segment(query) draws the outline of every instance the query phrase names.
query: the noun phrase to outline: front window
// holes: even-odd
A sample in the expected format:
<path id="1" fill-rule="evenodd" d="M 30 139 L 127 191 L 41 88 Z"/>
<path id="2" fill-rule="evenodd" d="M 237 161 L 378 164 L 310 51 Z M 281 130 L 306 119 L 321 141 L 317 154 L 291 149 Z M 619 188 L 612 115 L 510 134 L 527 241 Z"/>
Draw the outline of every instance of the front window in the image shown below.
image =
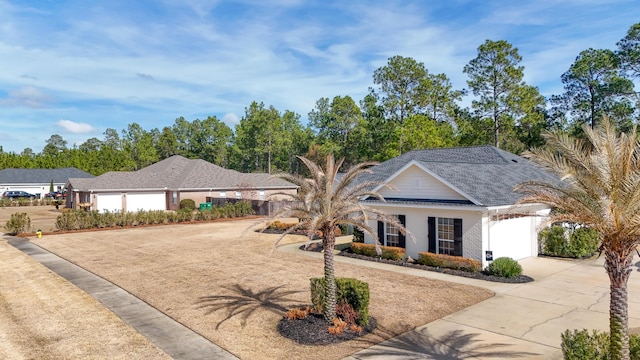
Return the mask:
<path id="1" fill-rule="evenodd" d="M 437 218 L 437 233 L 438 249 L 438 253 L 443 254 L 450 255 L 454 255 L 454 219 L 450 218 Z"/>
<path id="2" fill-rule="evenodd" d="M 395 226 L 391 224 L 387 223 L 386 225 L 385 238 L 385 245 L 387 246 L 391 246 L 396 247 L 400 246 L 400 233 L 398 227 Z"/>

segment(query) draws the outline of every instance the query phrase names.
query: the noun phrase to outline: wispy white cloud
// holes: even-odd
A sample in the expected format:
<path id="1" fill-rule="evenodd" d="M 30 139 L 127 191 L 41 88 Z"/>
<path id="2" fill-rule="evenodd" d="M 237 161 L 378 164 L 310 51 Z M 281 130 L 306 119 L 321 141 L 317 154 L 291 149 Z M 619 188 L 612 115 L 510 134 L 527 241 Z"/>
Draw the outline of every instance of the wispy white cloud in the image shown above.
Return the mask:
<path id="1" fill-rule="evenodd" d="M 45 107 L 49 103 L 53 101 L 52 97 L 42 90 L 34 86 L 25 86 L 9 91 L 7 97 L 0 100 L 0 105 L 14 107 L 25 107 L 37 109 Z"/>
<path id="2" fill-rule="evenodd" d="M 505 39 L 517 47 L 524 59 L 526 81 L 546 94 L 563 90 L 560 78 L 580 51 L 589 47 L 612 48 L 636 20 L 640 5 L 631 0 L 617 0 L 611 5 L 603 0 L 591 0 L 587 7 L 577 0 L 560 2 L 548 0 L 526 1 L 512 5 L 503 1 L 488 0 L 481 3 L 464 0 L 436 2 L 390 0 L 385 2 L 349 1 L 306 2 L 301 0 L 244 0 L 233 2 L 214 0 L 167 0 L 145 3 L 120 0 L 78 7 L 74 2 L 51 2 L 37 8 L 28 7 L 18 0 L 0 0 L 0 56 L 3 60 L 3 70 L 0 74 L 0 101 L 6 116 L 36 129 L 39 139 L 49 138 L 49 125 L 59 119 L 83 119 L 97 137 L 107 127 L 121 130 L 134 120 L 147 129 L 169 126 L 178 115 L 191 119 L 215 114 L 232 127 L 251 101 L 261 101 L 282 111 L 291 110 L 301 114 L 303 122 L 318 98 L 348 95 L 359 101 L 373 84 L 373 71 L 395 55 L 409 56 L 424 64 L 433 73 L 445 73 L 457 88 L 466 87 L 466 77 L 461 70 L 476 54 L 477 47 L 487 39 Z M 37 150 L 43 143 L 28 145 Z M 24 143 L 14 142 L 14 147 L 23 147 Z"/>
<path id="3" fill-rule="evenodd" d="M 233 128 L 235 125 L 239 124 L 240 120 L 240 119 L 236 114 L 232 113 L 227 113 L 221 119 L 224 123 Z"/>
<path id="4" fill-rule="evenodd" d="M 75 122 L 70 120 L 60 119 L 56 124 L 63 129 L 71 133 L 76 134 L 89 133 L 95 130 L 90 124 L 84 123 Z"/>

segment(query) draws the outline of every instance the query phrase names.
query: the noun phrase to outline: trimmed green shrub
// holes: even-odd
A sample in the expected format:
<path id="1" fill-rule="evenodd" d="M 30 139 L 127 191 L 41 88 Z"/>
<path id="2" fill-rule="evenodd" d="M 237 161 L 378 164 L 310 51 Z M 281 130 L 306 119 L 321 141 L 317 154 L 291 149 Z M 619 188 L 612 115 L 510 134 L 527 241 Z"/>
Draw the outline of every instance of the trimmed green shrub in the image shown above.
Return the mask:
<path id="1" fill-rule="evenodd" d="M 250 203 L 244 202 L 239 202 L 232 204 L 228 203 L 220 207 L 213 207 L 210 209 L 199 210 L 195 212 L 195 220 L 202 221 L 214 220 L 225 217 L 242 217 L 254 214 L 254 211 Z M 290 226 L 293 224 L 283 224 L 278 221 L 276 221 L 268 227 L 274 229 L 286 226 Z"/>
<path id="2" fill-rule="evenodd" d="M 353 242 L 360 243 L 364 243 L 364 232 L 358 228 L 356 227 L 354 227 L 353 232 Z"/>
<path id="3" fill-rule="evenodd" d="M 11 235 L 16 235 L 20 233 L 23 233 L 30 229 L 31 225 L 31 220 L 27 213 L 15 213 L 11 214 L 10 219 L 6 222 L 5 226 L 5 230 Z"/>
<path id="4" fill-rule="evenodd" d="M 539 233 L 538 237 L 540 245 L 540 252 L 545 255 L 576 258 L 581 258 L 593 255 L 597 250 L 599 239 L 598 233 L 593 229 L 582 227 L 573 230 L 557 225 L 543 230 Z"/>
<path id="5" fill-rule="evenodd" d="M 556 225 L 546 228 L 539 232 L 538 237 L 540 248 L 541 253 L 546 255 L 559 256 L 565 253 L 568 245 L 568 240 L 566 234 L 565 228 L 559 225 Z"/>
<path id="6" fill-rule="evenodd" d="M 568 254 L 573 257 L 580 258 L 590 256 L 597 252 L 598 246 L 600 240 L 598 232 L 592 229 L 585 227 L 581 227 L 576 229 L 571 233 L 570 242 L 568 249 Z"/>
<path id="7" fill-rule="evenodd" d="M 192 199 L 182 199 L 180 202 L 179 208 L 180 210 L 185 209 L 191 210 L 192 211 L 196 209 L 196 205 L 194 200 Z"/>
<path id="8" fill-rule="evenodd" d="M 181 208 L 181 209 L 177 211 L 177 222 L 185 222 L 192 221 L 193 219 L 193 210 L 188 208 Z"/>
<path id="9" fill-rule="evenodd" d="M 496 259 L 487 267 L 487 271 L 489 274 L 507 278 L 510 278 L 518 276 L 522 274 L 522 268 L 520 264 L 515 260 L 511 258 L 507 257 L 501 257 Z"/>
<path id="10" fill-rule="evenodd" d="M 352 278 L 336 278 L 337 296 L 337 304 L 344 303 L 348 303 L 358 315 L 357 324 L 361 326 L 366 326 L 369 321 L 369 307 L 370 293 L 368 283 Z M 313 307 L 317 311 L 323 311 L 325 303 L 325 285 L 326 281 L 324 277 L 322 278 L 310 278 L 311 292 L 311 299 Z"/>
<path id="11" fill-rule="evenodd" d="M 574 329 L 573 331 L 567 330 L 561 334 L 561 347 L 564 360 L 581 360 L 585 359 L 596 360 L 602 360 L 609 359 L 609 346 L 610 338 L 608 332 L 601 332 L 594 330 L 590 333 L 587 329 L 579 330 Z M 631 360 L 640 360 L 640 335 L 634 334 L 630 334 L 629 344 Z"/>
<path id="12" fill-rule="evenodd" d="M 380 257 L 384 259 L 397 260 L 403 260 L 406 252 L 404 248 L 397 247 L 383 246 L 379 246 L 382 254 L 378 255 L 375 244 L 355 243 L 351 243 L 351 252 L 361 255 L 372 257 Z"/>
<path id="13" fill-rule="evenodd" d="M 472 272 L 476 272 L 481 270 L 482 266 L 481 262 L 477 260 L 458 256 L 454 256 L 442 254 L 437 254 L 429 252 L 420 252 L 417 261 L 420 264 L 428 266 L 446 268 L 461 270 Z"/>

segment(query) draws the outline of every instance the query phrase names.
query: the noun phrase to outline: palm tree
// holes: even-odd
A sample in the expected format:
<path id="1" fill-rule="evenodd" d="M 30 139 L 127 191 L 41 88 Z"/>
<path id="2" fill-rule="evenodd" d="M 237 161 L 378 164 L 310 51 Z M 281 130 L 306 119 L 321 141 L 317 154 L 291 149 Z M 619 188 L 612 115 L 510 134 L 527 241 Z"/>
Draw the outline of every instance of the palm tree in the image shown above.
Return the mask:
<path id="1" fill-rule="evenodd" d="M 396 226 L 404 233 L 404 227 L 395 217 L 387 215 L 381 211 L 367 207 L 359 201 L 362 197 L 370 196 L 385 201 L 382 196 L 369 191 L 381 183 L 374 181 L 367 181 L 357 182 L 358 175 L 371 172 L 368 168 L 377 163 L 367 162 L 355 165 L 342 175 L 338 173 L 344 159 L 335 162 L 333 156 L 329 155 L 326 159 L 325 169 L 305 157 L 298 156 L 308 169 L 312 176 L 308 178 L 286 173 L 273 175 L 300 186 L 296 195 L 278 193 L 273 195 L 287 195 L 294 201 L 292 205 L 284 207 L 271 217 L 269 221 L 291 217 L 299 218 L 299 222 L 294 226 L 290 228 L 280 237 L 279 241 L 286 235 L 294 231 L 303 230 L 307 232 L 310 238 L 319 231 L 321 233 L 323 250 L 326 302 L 323 310 L 325 319 L 332 321 L 336 315 L 336 288 L 334 266 L 334 253 L 337 230 L 343 225 L 353 225 L 371 235 L 374 239 L 378 238 L 377 233 L 368 224 L 368 220 L 381 220 Z"/>
<path id="2" fill-rule="evenodd" d="M 542 203 L 550 205 L 554 210 L 550 215 L 549 222 L 569 222 L 581 224 L 597 231 L 600 235 L 600 252 L 605 254 L 605 268 L 610 280 L 610 359 L 629 359 L 628 306 L 627 283 L 630 276 L 633 256 L 640 241 L 640 139 L 635 128 L 629 133 L 618 133 L 610 120 L 606 118 L 596 130 L 585 125 L 586 140 L 572 139 L 567 134 L 546 133 L 547 148 L 534 150 L 525 155 L 533 161 L 557 174 L 563 182 L 554 184 L 530 182 L 519 185 L 516 189 L 524 193 L 521 203 Z"/>

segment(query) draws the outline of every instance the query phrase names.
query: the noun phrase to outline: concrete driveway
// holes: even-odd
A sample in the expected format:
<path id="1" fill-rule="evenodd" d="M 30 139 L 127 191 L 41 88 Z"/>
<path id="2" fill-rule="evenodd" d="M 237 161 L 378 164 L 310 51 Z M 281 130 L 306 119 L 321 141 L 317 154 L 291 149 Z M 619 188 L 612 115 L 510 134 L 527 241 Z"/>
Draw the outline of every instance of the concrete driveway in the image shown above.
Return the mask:
<path id="1" fill-rule="evenodd" d="M 604 259 L 580 261 L 543 258 L 531 258 L 520 261 L 525 273 L 536 280 L 526 284 L 500 284 L 436 274 L 438 278 L 486 287 L 497 293 L 494 297 L 407 333 L 352 355 L 349 359 L 490 359 L 503 358 L 556 359 L 561 358 L 560 335 L 566 329 L 590 329 L 609 330 L 609 279 L 603 267 Z M 635 266 L 628 284 L 630 328 L 640 327 L 640 261 Z M 431 272 L 426 271 L 424 276 L 434 276 Z"/>

